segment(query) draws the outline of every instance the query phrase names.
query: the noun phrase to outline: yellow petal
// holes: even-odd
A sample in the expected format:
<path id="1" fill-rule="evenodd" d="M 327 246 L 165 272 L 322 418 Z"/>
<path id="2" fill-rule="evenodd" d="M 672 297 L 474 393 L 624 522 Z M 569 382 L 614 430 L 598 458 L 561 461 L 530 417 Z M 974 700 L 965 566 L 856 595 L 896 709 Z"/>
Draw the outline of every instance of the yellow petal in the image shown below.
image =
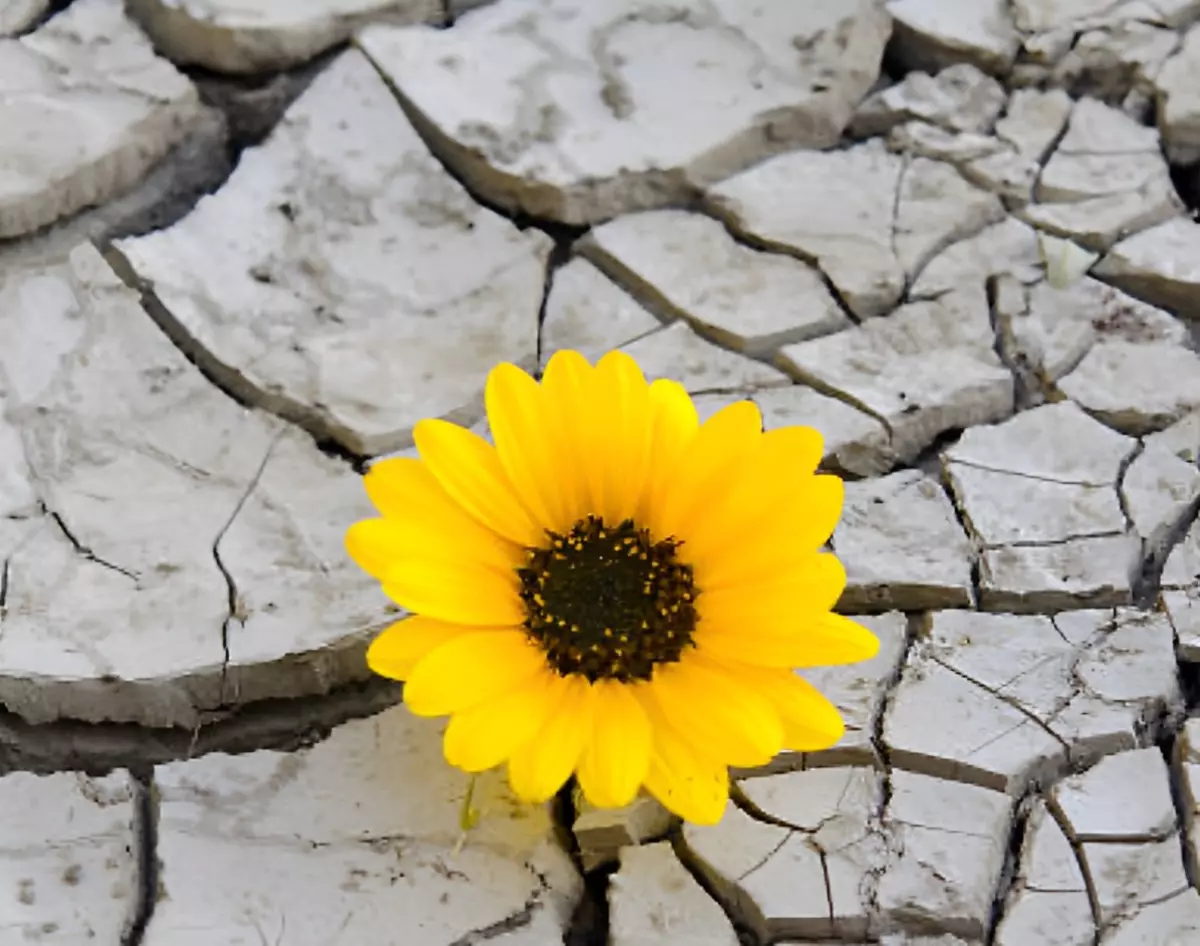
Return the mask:
<path id="1" fill-rule="evenodd" d="M 592 446 L 595 435 L 594 425 L 588 421 L 596 405 L 595 388 L 595 370 L 580 353 L 568 350 L 554 352 L 547 364 L 541 384 L 562 453 L 559 488 L 568 527 L 593 511 L 586 462 L 596 453 Z"/>
<path id="2" fill-rule="evenodd" d="M 508 767 L 510 786 L 519 799 L 530 803 L 544 802 L 555 794 L 573 773 L 579 762 L 586 739 L 592 728 L 591 687 L 583 676 L 571 675 L 561 679 L 563 691 L 560 701 L 539 732 L 511 756 Z"/>
<path id="3" fill-rule="evenodd" d="M 745 667 L 739 673 L 756 688 L 774 707 L 784 726 L 784 748 L 795 751 L 812 752 L 825 750 L 836 744 L 844 735 L 845 725 L 836 707 L 808 681 L 789 670 L 782 670 Z"/>
<path id="4" fill-rule="evenodd" d="M 468 557 L 499 568 L 508 568 L 521 562 L 521 548 L 480 523 L 451 498 L 425 464 L 417 458 L 403 457 L 383 460 L 372 465 L 363 479 L 369 497 L 398 535 L 422 553 L 442 557 Z"/>
<path id="5" fill-rule="evenodd" d="M 407 679 L 416 663 L 439 646 L 466 633 L 482 629 L 458 624 L 452 624 L 415 614 L 392 624 L 378 635 L 368 648 L 366 656 L 368 666 L 375 673 L 388 678 L 398 680 Z"/>
<path id="6" fill-rule="evenodd" d="M 789 668 L 841 665 L 870 659 L 878 653 L 879 639 L 864 627 L 838 615 L 826 614 L 792 620 L 787 627 L 775 627 L 760 629 L 751 623 L 741 622 L 730 625 L 718 625 L 712 622 L 703 622 L 697 629 L 694 637 L 698 647 L 706 654 L 721 660 L 739 661 L 759 666 Z"/>
<path id="7" fill-rule="evenodd" d="M 795 573 L 828 539 L 841 514 L 844 492 L 843 482 L 835 476 L 819 475 L 810 478 L 798 488 L 793 501 L 755 521 L 747 521 L 740 537 L 722 550 L 709 552 L 701 559 L 688 559 L 694 564 L 696 584 L 704 591 L 773 579 Z"/>
<path id="8" fill-rule="evenodd" d="M 348 528 L 344 541 L 346 550 L 351 559 L 361 568 L 374 578 L 381 581 L 385 579 L 394 566 L 397 559 L 395 552 L 397 542 L 394 528 L 382 519 L 369 519 L 355 523 Z"/>
<path id="9" fill-rule="evenodd" d="M 561 484 L 574 475 L 557 429 L 557 419 L 552 412 L 544 390 L 525 372 L 514 365 L 505 363 L 496 366 L 490 373 L 485 388 L 485 404 L 497 454 L 516 493 L 537 520 L 542 529 L 562 533 L 567 532 L 575 520 L 568 520 L 569 513 Z"/>
<path id="10" fill-rule="evenodd" d="M 482 702 L 519 688 L 546 667 L 544 653 L 520 630 L 492 630 L 459 635 L 431 651 L 415 665 L 405 686 L 404 701 L 416 716 L 438 716 L 461 712 Z"/>
<path id="11" fill-rule="evenodd" d="M 845 568 L 837 557 L 830 553 L 796 553 L 790 549 L 783 560 L 767 574 L 723 585 L 717 581 L 721 576 L 721 562 L 708 570 L 696 568 L 695 579 L 700 592 L 697 598 L 697 609 L 701 623 L 708 620 L 720 625 L 752 624 L 765 631 L 777 626 L 790 628 L 796 618 L 807 619 L 810 615 L 827 613 L 840 599 L 846 584 Z"/>
<path id="12" fill-rule="evenodd" d="M 596 424 L 594 452 L 589 461 L 592 474 L 592 498 L 596 509 L 606 523 L 617 524 L 636 515 L 649 471 L 652 432 L 648 385 L 635 361 L 624 352 L 612 351 L 602 356 L 595 369 Z"/>
<path id="13" fill-rule="evenodd" d="M 649 770 L 652 739 L 650 724 L 640 703 L 633 693 L 636 684 L 624 684 L 614 681 L 602 680 L 592 684 L 592 724 L 590 736 L 581 757 L 578 773 L 580 787 L 587 801 L 597 807 L 619 807 L 629 804 L 635 797 Z"/>
<path id="14" fill-rule="evenodd" d="M 486 626 L 517 626 L 525 620 L 526 610 L 519 596 L 519 579 L 515 570 L 506 574 L 466 561 L 445 561 L 433 559 L 409 558 L 395 560 L 383 581 L 383 590 L 393 601 L 410 611 L 449 622 Z"/>
<path id="15" fill-rule="evenodd" d="M 473 524 L 471 531 L 454 531 L 452 520 L 440 521 L 435 517 L 426 522 L 380 518 L 359 521 L 349 528 L 345 538 L 346 551 L 360 567 L 382 582 L 389 582 L 397 563 L 414 559 L 458 563 L 507 575 L 524 563 L 522 549 Z"/>
<path id="16" fill-rule="evenodd" d="M 683 452 L 695 437 L 699 429 L 699 420 L 695 406 L 683 385 L 668 379 L 656 379 L 649 387 L 648 403 L 651 416 L 651 465 L 639 504 L 637 515 L 639 522 L 649 522 L 651 509 L 668 487 Z"/>
<path id="17" fill-rule="evenodd" d="M 818 549 L 827 543 L 840 519 L 844 503 L 844 485 L 842 480 L 834 475 L 822 474 L 814 477 L 799 485 L 792 502 L 786 503 L 774 512 L 768 512 L 765 520 L 773 525 L 777 531 L 790 530 L 795 544 L 804 549 Z"/>
<path id="18" fill-rule="evenodd" d="M 745 682 L 694 650 L 686 653 L 682 661 L 657 668 L 651 686 L 651 694 L 671 725 L 697 749 L 729 765 L 750 767 L 765 764 L 782 749 L 784 734 L 779 717 L 772 704 Z"/>
<path id="19" fill-rule="evenodd" d="M 725 765 L 706 756 L 684 740 L 664 718 L 651 698 L 642 701 L 653 728 L 653 743 L 651 764 L 644 786 L 665 808 L 689 822 L 701 825 L 717 824 L 727 808 L 729 792 L 728 770 Z"/>
<path id="20" fill-rule="evenodd" d="M 439 419 L 424 419 L 415 424 L 413 435 L 420 456 L 446 492 L 464 509 L 482 524 L 515 543 L 528 547 L 540 545 L 546 537 L 535 519 L 517 497 L 494 448 L 473 432 Z"/>
<path id="21" fill-rule="evenodd" d="M 656 538 L 683 535 L 690 520 L 725 489 L 731 471 L 740 465 L 746 453 L 753 448 L 762 435 L 761 414 L 754 402 L 740 401 L 727 406 L 706 421 L 682 453 L 675 467 L 666 478 L 660 481 L 659 491 L 647 511 L 651 530 Z"/>
<path id="22" fill-rule="evenodd" d="M 823 447 L 822 435 L 812 428 L 793 426 L 765 432 L 731 471 L 727 482 L 722 484 L 697 511 L 680 533 L 687 545 L 689 559 L 698 564 L 727 553 L 730 548 L 748 541 L 748 526 L 752 526 L 794 501 L 797 492 L 812 481 L 812 475 L 821 459 Z"/>
<path id="23" fill-rule="evenodd" d="M 454 715 L 446 729 L 443 740 L 444 756 L 449 763 L 467 772 L 482 772 L 505 761 L 533 738 L 549 719 L 562 697 L 562 678 L 548 668 L 544 668 L 516 689 L 487 700 Z"/>

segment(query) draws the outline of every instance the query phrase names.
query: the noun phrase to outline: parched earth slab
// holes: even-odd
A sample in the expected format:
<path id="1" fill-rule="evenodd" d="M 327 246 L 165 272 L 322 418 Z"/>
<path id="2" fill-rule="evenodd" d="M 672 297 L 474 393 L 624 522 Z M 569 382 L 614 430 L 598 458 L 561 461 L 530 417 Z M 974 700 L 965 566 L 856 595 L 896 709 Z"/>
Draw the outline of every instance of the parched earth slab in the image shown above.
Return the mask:
<path id="1" fill-rule="evenodd" d="M 1019 47 L 1019 37 L 1013 25 L 1008 5 L 1004 0 L 964 0 L 949 6 L 939 0 L 891 0 L 887 7 L 895 18 L 895 55 L 905 68 L 933 71 L 961 62 L 971 63 L 986 72 L 1000 76 L 1008 74 Z"/>
<path id="2" fill-rule="evenodd" d="M 1089 277 L 1080 278 L 1061 288 L 1046 280 L 1027 287 L 1015 277 L 1005 275 L 997 278 L 993 293 L 992 314 L 1001 342 L 1011 357 L 1033 374 L 1043 391 L 1054 391 L 1054 383 L 1077 368 L 1098 340 L 1142 344 L 1164 343 L 1182 347 L 1188 336 L 1187 328 L 1180 320 L 1111 286 Z"/>
<path id="3" fill-rule="evenodd" d="M 1194 80 L 1200 65 L 1200 26 L 1193 26 L 1187 33 L 1179 50 L 1167 60 L 1155 77 L 1154 83 L 1157 96 L 1157 117 L 1162 130 L 1167 157 L 1175 164 L 1188 165 L 1200 160 L 1200 90 Z"/>
<path id="4" fill-rule="evenodd" d="M 1174 757 L 1172 761 L 1180 790 L 1183 825 L 1187 844 L 1193 859 L 1200 857 L 1200 784 L 1200 717 L 1194 717 L 1187 720 L 1176 741 Z"/>
<path id="5" fill-rule="evenodd" d="M 662 328 L 662 322 L 585 258 L 575 257 L 552 273 L 541 329 L 540 349 L 543 368 L 555 351 L 566 349 L 578 351 L 591 360 Z"/>
<path id="6" fill-rule="evenodd" d="M 1200 519 L 1196 519 L 1179 542 L 1171 551 L 1166 561 L 1161 578 L 1161 586 L 1165 589 L 1200 589 Z"/>
<path id="7" fill-rule="evenodd" d="M 838 397 L 880 419 L 889 429 L 891 451 L 901 462 L 913 459 L 945 431 L 995 422 L 1010 416 L 1014 408 L 1014 378 L 997 358 L 983 284 L 946 293 L 935 300 L 911 302 L 884 319 L 873 319 L 860 326 L 831 336 L 781 348 L 777 361 L 791 376 L 827 394 Z"/>
<path id="8" fill-rule="evenodd" d="M 247 150 L 226 185 L 171 228 L 114 244 L 123 269 L 155 296 L 157 318 L 176 343 L 239 398 L 279 414 L 358 455 L 374 455 L 410 445 L 412 425 L 428 415 L 469 423 L 481 415 L 483 379 L 498 360 L 535 368 L 538 324 L 550 239 L 536 230 L 524 231 L 475 203 L 427 151 L 382 80 L 361 53 L 350 50 L 330 65 L 296 101 L 262 147 Z"/>
<path id="9" fill-rule="evenodd" d="M 1147 436 L 1143 442 L 1148 446 L 1155 446 L 1191 464 L 1200 463 L 1200 410 L 1191 413 L 1165 430 Z"/>
<path id="10" fill-rule="evenodd" d="M 1078 607 L 1128 604 L 1145 555 L 1162 553 L 1169 536 L 1189 517 L 1200 494 L 1200 478 L 1193 467 L 1158 446 L 1139 456 L 1139 442 L 1100 424 L 1071 402 L 1063 401 L 1029 410 L 997 426 L 972 428 L 943 455 L 944 470 L 957 505 L 974 539 L 982 546 L 981 603 L 985 610 L 1054 611 Z"/>
<path id="11" fill-rule="evenodd" d="M 959 164 L 963 175 L 976 184 L 1000 195 L 1018 208 L 1032 199 L 1034 189 L 1050 151 L 1060 138 L 1074 106 L 1070 97 L 1061 89 L 1017 89 L 1012 93 L 1004 116 L 996 122 L 994 139 L 998 146 L 994 152 L 981 155 Z"/>
<path id="12" fill-rule="evenodd" d="M 887 314 L 899 301 L 906 286 L 940 250 L 1003 219 L 1005 213 L 998 198 L 968 183 L 949 165 L 921 158 L 909 160 L 888 152 L 880 140 L 873 140 L 838 152 L 799 152 L 778 156 L 709 189 L 705 199 L 710 211 L 747 238 L 812 262 L 826 275 L 848 308 L 861 318 Z"/>
<path id="13" fill-rule="evenodd" d="M 623 346 L 623 350 L 636 359 L 647 380 L 669 378 L 682 384 L 690 394 L 721 393 L 750 394 L 761 389 L 787 386 L 789 381 L 786 375 L 771 366 L 720 347 L 700 337 L 684 321 L 680 320 Z"/>
<path id="14" fill-rule="evenodd" d="M 196 88 L 165 59 L 158 57 L 147 38 L 124 16 L 121 0 L 81 0 L 22 39 L 0 39 L 0 87 L 6 90 L 0 105 L 0 166 L 6 170 L 0 185 L 0 240 L 26 234 L 94 204 L 103 203 L 132 188 L 205 118 Z"/>
<path id="15" fill-rule="evenodd" d="M 68 265 L 0 286 L 0 332 L 13 343 L 1 347 L 0 503 L 0 552 L 6 565 L 4 632 L 0 639 L 0 703 L 34 724 L 61 718 L 194 727 L 208 710 L 263 698 L 315 694 L 367 675 L 362 653 L 385 608 L 370 580 L 346 559 L 341 540 L 346 524 L 371 514 L 359 479 L 345 464 L 322 455 L 307 436 L 269 417 L 240 407 L 207 382 L 140 309 L 137 300 L 89 245 L 73 252 Z"/>
<path id="16" fill-rule="evenodd" d="M 1117 109 L 1091 98 L 1083 98 L 1074 105 L 1065 135 L 1042 171 L 1035 192 L 1039 202 L 1067 202 L 1141 190 L 1156 183 L 1164 187 L 1170 184 L 1169 171 L 1161 149 L 1158 130 L 1143 125 Z"/>
<path id="17" fill-rule="evenodd" d="M 1150 106 L 1156 77 L 1180 41 L 1175 30 L 1134 19 L 1118 19 L 1119 6 L 1110 18 L 1105 18 L 1079 33 L 1065 54 L 1052 63 L 1047 56 L 1040 64 L 1051 83 L 1067 89 L 1075 96 L 1089 95 L 1110 103 L 1119 103 L 1132 113 L 1137 114 Z M 1137 17 L 1138 3 L 1129 3 L 1124 7 Z M 1055 54 L 1061 47 L 1055 44 Z"/>
<path id="18" fill-rule="evenodd" d="M 892 771 L 891 796 L 883 818 L 890 827 L 890 846 L 898 852 L 879 877 L 876 898 L 886 926 L 952 933 L 973 941 L 982 940 L 987 929 L 992 905 L 1003 872 L 1014 802 L 1000 792 L 905 771 Z"/>
<path id="19" fill-rule="evenodd" d="M 710 184 L 782 150 L 833 146 L 858 103 L 876 81 L 891 23 L 875 0 L 818 0 L 802 4 L 779 0 L 750 5 L 730 0 L 683 8 L 658 0 L 650 4 L 627 0 L 599 4 L 583 0 L 501 0 L 459 19 L 453 29 L 370 27 L 357 41 L 390 80 L 437 151 L 475 191 L 507 209 L 575 224 L 595 222 L 630 211 L 680 203 L 696 187 Z"/>
<path id="20" fill-rule="evenodd" d="M 799 938 L 865 939 L 877 926 L 863 890 L 867 876 L 887 864 L 888 850 L 878 821 L 882 795 L 882 775 L 871 768 L 846 767 L 784 773 L 743 781 L 740 785 L 756 814 L 749 814 L 731 803 L 720 823 L 711 827 L 683 826 L 685 851 L 718 894 L 765 941 Z"/>
<path id="21" fill-rule="evenodd" d="M 610 906 L 609 945 L 614 946 L 660 946 L 664 939 L 702 946 L 738 946 L 739 940 L 734 928 L 720 907 L 697 882 L 680 861 L 668 841 L 621 848 L 620 867 L 610 880 L 608 896 Z"/>
<path id="22" fill-rule="evenodd" d="M 1137 344 L 1113 339 L 1096 345 L 1073 372 L 1059 381 L 1059 389 L 1088 412 L 1110 426 L 1134 436 L 1139 436 L 1163 430 L 1200 406 L 1200 355 L 1177 344 Z"/>
<path id="23" fill-rule="evenodd" d="M 17 771 L 0 778 L 0 803 L 5 813 L 0 829 L 0 901 L 4 923 L 0 924 L 0 941 L 11 944 L 37 942 L 62 943 L 123 943 L 141 907 L 138 849 L 141 829 L 137 822 L 138 790 L 129 774 L 119 770 L 100 779 L 69 771 L 42 776 Z"/>
<path id="24" fill-rule="evenodd" d="M 896 459 L 890 448 L 890 438 L 886 427 L 879 419 L 844 402 L 802 385 L 764 388 L 751 396 L 761 410 L 765 430 L 783 426 L 801 425 L 815 428 L 822 434 L 824 442 L 823 465 L 838 472 L 861 476 L 873 476 L 887 471 L 895 465 Z"/>
<path id="25" fill-rule="evenodd" d="M 909 300 L 935 300 L 952 290 L 966 287 L 979 290 L 986 284 L 988 277 L 1006 274 L 1025 286 L 1035 284 L 1044 278 L 1044 267 L 1035 230 L 1010 215 L 999 223 L 986 227 L 977 234 L 953 244 L 932 259 L 914 281 L 908 293 Z"/>
<path id="26" fill-rule="evenodd" d="M 1181 662 L 1192 663 L 1200 663 L 1200 581 L 1184 589 L 1164 590 L 1161 594 L 1162 604 L 1174 628 L 1177 644 L 1177 657 Z"/>
<path id="27" fill-rule="evenodd" d="M 256 944 L 283 941 L 300 946 L 322 946 L 334 942 L 488 942 L 522 944 L 559 942 L 581 885 L 566 853 L 551 840 L 552 826 L 546 808 L 519 805 L 496 770 L 480 777 L 471 800 L 481 819 L 460 845 L 459 818 L 468 779 L 441 759 L 441 727 L 398 706 L 375 717 L 342 725 L 325 742 L 293 754 L 265 751 L 239 756 L 216 754 L 159 767 L 154 773 L 159 812 L 157 835 L 160 896 L 143 942 L 148 946 L 192 946 L 211 942 Z"/>
<path id="28" fill-rule="evenodd" d="M 586 872 L 601 866 L 625 862 L 624 850 L 634 846 L 645 844 L 668 837 L 673 825 L 673 815 L 653 797 L 642 792 L 630 803 L 619 808 L 597 808 L 577 798 L 571 831 L 577 844 L 581 867 Z"/>
<path id="29" fill-rule="evenodd" d="M 838 607 L 846 611 L 914 611 L 973 606 L 971 570 L 975 552 L 956 517 L 954 507 L 939 483 L 918 470 L 904 470 L 882 478 L 847 484 L 844 513 L 833 535 L 832 546 L 847 569 L 847 586 Z"/>
<path id="30" fill-rule="evenodd" d="M 258 74 L 289 69 L 348 39 L 360 27 L 377 18 L 395 24 L 440 23 L 445 15 L 440 0 L 270 0 L 247 5 L 244 0 L 129 0 L 128 9 L 154 41 L 156 47 L 178 64 L 197 65 L 219 72 L 239 74 Z"/>
<path id="31" fill-rule="evenodd" d="M 883 735 L 893 765 L 943 778 L 952 778 L 1019 795 L 1032 780 L 1044 781 L 1087 759 L 1133 748 L 1151 739 L 1159 721 L 1180 714 L 1183 699 L 1176 671 L 1172 630 L 1164 615 L 1140 612 L 1074 612 L 1069 622 L 1032 615 L 990 614 L 965 611 L 934 612 L 929 630 L 912 648 L 884 720 Z"/>
<path id="32" fill-rule="evenodd" d="M 1135 296 L 1189 319 L 1200 319 L 1200 224 L 1184 217 L 1173 219 L 1120 241 L 1094 268 L 1093 274 Z"/>
<path id="33" fill-rule="evenodd" d="M 1120 929 L 1129 923 L 1147 923 L 1139 917 L 1147 910 L 1191 891 L 1181 854 L 1175 805 L 1172 796 L 1168 767 L 1158 747 L 1123 752 L 1104 759 L 1087 771 L 1058 783 L 1050 793 L 1049 804 L 1074 848 L 1077 858 L 1086 868 L 1102 930 Z M 1152 938 L 1139 940 L 1172 943 L 1171 939 Z"/>
<path id="34" fill-rule="evenodd" d="M 756 250 L 737 243 L 720 222 L 706 216 L 673 209 L 627 215 L 593 229 L 580 243 L 579 251 L 649 308 L 668 318 L 684 317 L 695 329 L 720 345 L 757 358 L 769 355 L 779 346 L 837 332 L 853 324 L 827 290 L 819 272 L 792 256 Z"/>
<path id="35" fill-rule="evenodd" d="M 0 37 L 11 36 L 21 33 L 35 24 L 50 6 L 50 0 L 9 0 L 0 11 Z"/>
<path id="36" fill-rule="evenodd" d="M 1122 482 L 1122 494 L 1126 510 L 1135 530 L 1142 536 L 1145 554 L 1159 561 L 1175 539 L 1180 526 L 1192 519 L 1200 502 L 1200 469 L 1157 443 L 1148 443 L 1128 467 Z"/>
<path id="37" fill-rule="evenodd" d="M 1005 91 L 999 82 L 969 64 L 959 64 L 942 70 L 935 75 L 922 72 L 910 72 L 899 82 L 868 97 L 858 108 L 849 129 L 851 135 L 862 138 L 884 134 L 900 124 L 914 121 L 927 122 L 949 131 L 983 134 L 991 131 L 1006 102 Z"/>
<path id="38" fill-rule="evenodd" d="M 1091 946 L 1095 941 L 1096 930 L 1087 885 L 1075 848 L 1040 798 L 1034 803 L 1027 820 L 1017 872 L 996 930 L 995 943 L 999 946 L 1026 946 L 1035 942 L 1047 946 Z"/>
<path id="39" fill-rule="evenodd" d="M 1085 773 L 1071 776 L 1058 783 L 1050 793 L 1051 802 L 1067 827 L 1072 840 L 1084 844 L 1108 842 L 1152 842 L 1173 837 L 1177 829 L 1175 808 L 1172 799 L 1167 765 L 1157 746 L 1120 753 L 1103 759 Z"/>
<path id="40" fill-rule="evenodd" d="M 1016 26 L 1025 32 L 1041 32 L 1072 27 L 1077 28 L 1098 22 L 1119 22 L 1125 19 L 1137 19 L 1177 27 L 1196 15 L 1194 0 L 1152 0 L 1146 3 L 1137 2 L 1125 4 L 1110 0 L 1014 0 L 1013 13 Z"/>
<path id="41" fill-rule="evenodd" d="M 1156 177 L 1137 189 L 1063 203 L 1039 203 L 1017 208 L 1014 212 L 1023 220 L 1050 234 L 1072 240 L 1087 249 L 1099 253 L 1106 252 L 1122 239 L 1183 215 L 1185 211 L 1178 194 L 1169 180 Z"/>
<path id="42" fill-rule="evenodd" d="M 1100 940 L 1101 946 L 1141 946 L 1146 943 L 1163 943 L 1171 946 L 1193 942 L 1200 934 L 1200 895 L 1193 889 L 1188 889 L 1168 899 L 1141 905 L 1130 919 L 1106 933 Z"/>

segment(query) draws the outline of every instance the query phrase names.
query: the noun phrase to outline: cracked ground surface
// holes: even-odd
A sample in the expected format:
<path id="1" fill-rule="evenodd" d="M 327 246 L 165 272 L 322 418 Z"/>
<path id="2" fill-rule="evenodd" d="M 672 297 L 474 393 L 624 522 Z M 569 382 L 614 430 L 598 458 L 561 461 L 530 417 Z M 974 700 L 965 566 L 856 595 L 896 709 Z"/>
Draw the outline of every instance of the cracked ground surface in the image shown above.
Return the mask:
<path id="1" fill-rule="evenodd" d="M 0 252 L 0 811 L 0 943 L 160 945 L 751 946 L 790 942 L 939 946 L 1181 946 L 1200 941 L 1200 226 L 1191 210 L 1200 194 L 1200 4 L 970 0 L 709 0 L 693 3 L 563 0 L 329 0 L 181 3 L 174 0 L 23 0 L 0 8 L 0 129 Z M 647 798 L 619 812 L 592 811 L 565 795 L 543 809 L 517 805 L 491 774 L 474 790 L 481 821 L 465 840 L 458 826 L 467 781 L 441 763 L 439 727 L 408 715 L 399 686 L 366 675 L 365 644 L 395 616 L 341 550 L 344 526 L 368 513 L 358 474 L 376 457 L 409 450 L 415 421 L 437 415 L 483 429 L 482 381 L 496 360 L 537 368 L 559 349 L 630 351 L 649 375 L 682 381 L 705 417 L 736 399 L 754 399 L 769 427 L 805 422 L 825 434 L 825 467 L 848 477 L 845 514 L 831 540 L 850 578 L 841 604 L 881 637 L 880 655 L 863 665 L 802 671 L 837 703 L 848 725 L 840 745 L 740 772 L 725 819 L 715 827 L 680 826 Z"/>

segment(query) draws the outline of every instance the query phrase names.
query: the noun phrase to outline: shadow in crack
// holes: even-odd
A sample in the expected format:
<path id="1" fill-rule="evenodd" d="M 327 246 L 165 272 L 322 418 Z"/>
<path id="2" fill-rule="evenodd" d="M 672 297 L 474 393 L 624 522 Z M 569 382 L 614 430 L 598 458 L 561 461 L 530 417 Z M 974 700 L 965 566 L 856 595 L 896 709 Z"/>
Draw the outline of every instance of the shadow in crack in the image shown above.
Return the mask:
<path id="1" fill-rule="evenodd" d="M 380 677 L 345 687 L 317 697 L 268 700 L 214 714 L 212 719 L 193 731 L 185 729 L 151 729 L 133 724 L 94 724 L 65 720 L 34 726 L 0 709 L 0 774 L 18 770 L 46 773 L 71 769 L 98 776 L 122 767 L 138 772 L 148 766 L 218 752 L 240 754 L 268 748 L 288 751 L 323 741 L 334 727 L 350 720 L 372 716 L 400 702 L 403 686 Z"/>
<path id="2" fill-rule="evenodd" d="M 1200 162 L 1186 166 L 1170 166 L 1170 175 L 1176 191 L 1185 205 L 1194 217 L 1200 215 Z"/>

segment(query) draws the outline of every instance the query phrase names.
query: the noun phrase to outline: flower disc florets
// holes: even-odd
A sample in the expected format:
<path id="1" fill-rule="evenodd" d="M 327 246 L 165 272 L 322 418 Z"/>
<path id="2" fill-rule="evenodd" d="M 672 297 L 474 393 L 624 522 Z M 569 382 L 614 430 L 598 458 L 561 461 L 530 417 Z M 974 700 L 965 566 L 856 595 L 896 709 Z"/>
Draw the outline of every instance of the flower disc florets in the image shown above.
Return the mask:
<path id="1" fill-rule="evenodd" d="M 671 539 L 652 542 L 649 532 L 628 520 L 608 528 L 601 518 L 590 516 L 578 522 L 566 536 L 550 532 L 547 547 L 527 550 L 527 565 L 519 570 L 522 597 L 529 615 L 524 627 L 546 652 L 549 663 L 560 675 L 581 674 L 591 681 L 608 678 L 621 682 L 650 679 L 655 665 L 677 662 L 685 648 L 693 644 L 692 634 L 696 624 L 695 589 L 691 567 L 677 560 L 678 543 Z"/>

